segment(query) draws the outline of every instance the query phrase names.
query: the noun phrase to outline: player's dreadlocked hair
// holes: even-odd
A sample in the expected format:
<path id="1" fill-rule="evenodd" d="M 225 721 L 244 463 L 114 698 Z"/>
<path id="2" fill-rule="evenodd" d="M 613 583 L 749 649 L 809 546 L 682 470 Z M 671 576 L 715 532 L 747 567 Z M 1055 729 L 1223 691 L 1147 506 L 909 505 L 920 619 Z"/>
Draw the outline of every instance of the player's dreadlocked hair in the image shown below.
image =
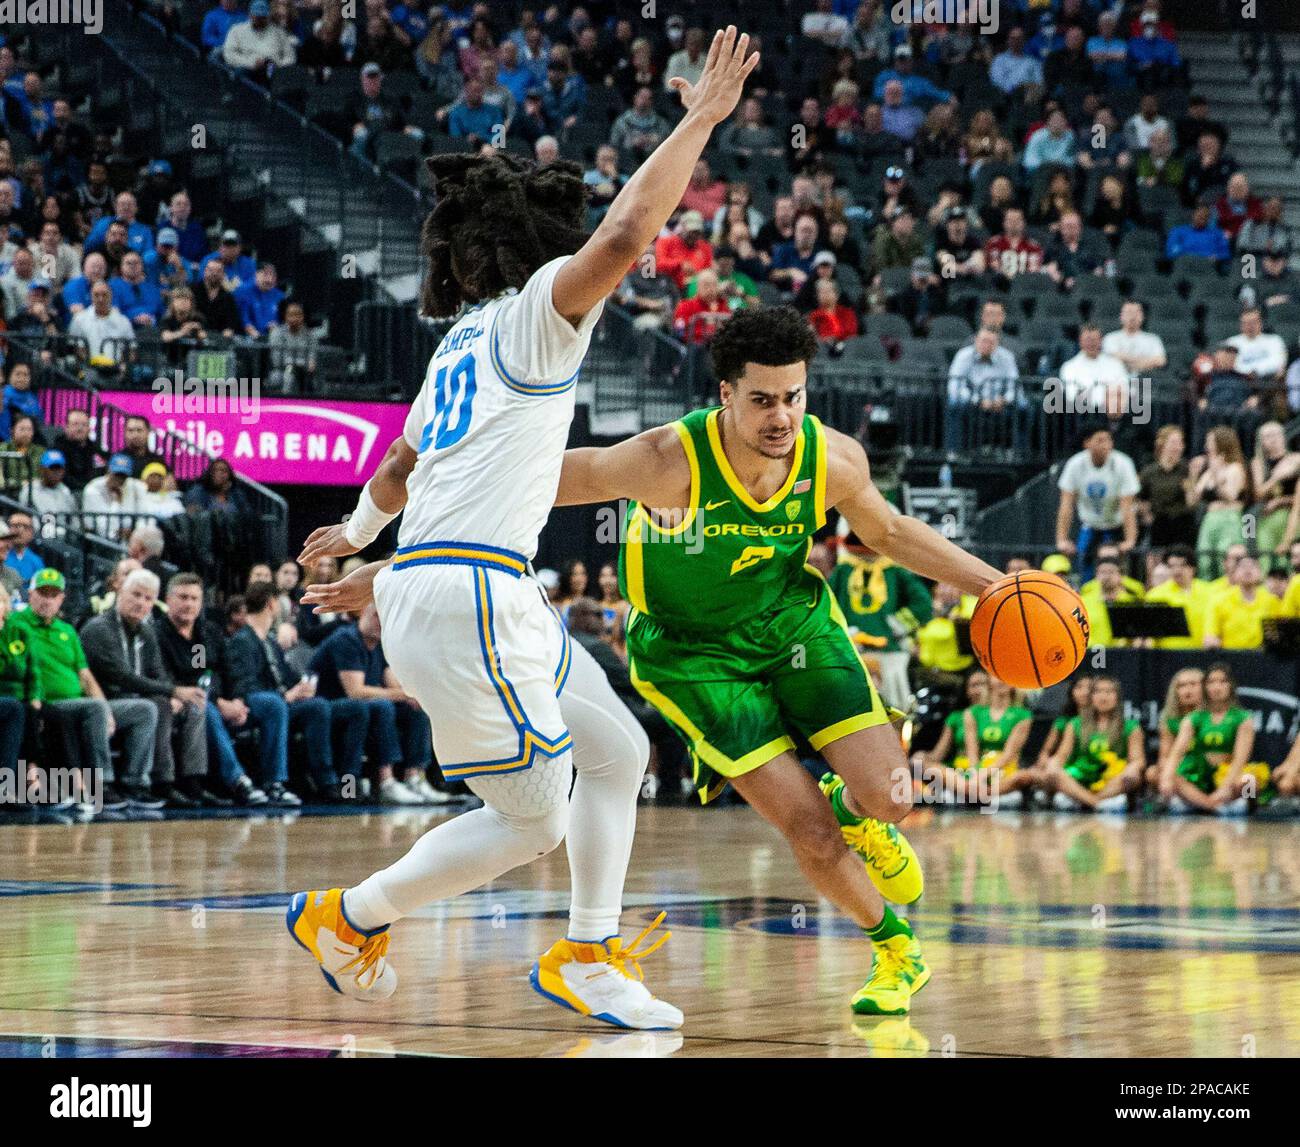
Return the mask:
<path id="1" fill-rule="evenodd" d="M 427 162 L 436 184 L 436 205 L 422 226 L 421 251 L 431 262 L 422 290 L 421 312 L 428 317 L 450 316 L 465 303 L 478 303 L 512 288 L 521 288 L 538 267 L 559 256 L 576 252 L 586 240 L 584 225 L 588 191 L 579 164 L 558 160 L 543 167 L 503 152 L 489 156 L 448 154 L 431 157 Z"/>
<path id="2" fill-rule="evenodd" d="M 710 349 L 713 367 L 719 380 L 733 383 L 742 378 L 746 362 L 767 366 L 782 366 L 801 361 L 808 363 L 816 356 L 818 348 L 816 336 L 806 318 L 789 305 L 741 309 L 726 320 L 712 340 Z"/>

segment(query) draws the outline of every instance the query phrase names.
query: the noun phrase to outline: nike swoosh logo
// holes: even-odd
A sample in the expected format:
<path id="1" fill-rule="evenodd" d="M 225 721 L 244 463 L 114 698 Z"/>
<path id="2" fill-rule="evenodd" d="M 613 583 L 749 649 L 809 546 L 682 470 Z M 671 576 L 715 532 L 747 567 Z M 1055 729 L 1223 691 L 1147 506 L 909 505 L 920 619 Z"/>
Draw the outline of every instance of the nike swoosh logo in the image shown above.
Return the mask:
<path id="1" fill-rule="evenodd" d="M 721 500 L 723 501 L 711 502 L 713 501 L 707 502 L 705 507 L 706 511 L 712 510 L 728 504 L 730 500 Z"/>

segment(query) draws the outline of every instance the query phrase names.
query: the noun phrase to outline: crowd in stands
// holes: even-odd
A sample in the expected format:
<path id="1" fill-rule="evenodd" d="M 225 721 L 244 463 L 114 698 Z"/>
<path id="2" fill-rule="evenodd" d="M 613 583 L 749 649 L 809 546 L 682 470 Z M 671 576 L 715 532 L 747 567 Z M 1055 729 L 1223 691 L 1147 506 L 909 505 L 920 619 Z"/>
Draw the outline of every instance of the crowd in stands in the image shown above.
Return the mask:
<path id="1" fill-rule="evenodd" d="M 114 375 L 150 345 L 157 360 L 160 343 L 172 365 L 183 365 L 185 351 L 247 339 L 270 343 L 279 383 L 290 368 L 311 370 L 317 338 L 278 281 L 274 264 L 256 259 L 237 229 L 208 227 L 205 221 L 220 219 L 220 202 L 195 203 L 166 158 L 133 164 L 120 152 L 121 134 L 116 123 L 96 122 L 93 97 L 81 108 L 59 91 L 46 90 L 41 72 L 26 65 L 8 44 L 0 44 L 0 84 L 5 112 L 0 120 L 0 324 L 22 340 L 7 343 L 6 361 L 61 361 Z"/>
<path id="2" fill-rule="evenodd" d="M 830 361 L 933 378 L 944 409 L 942 442 L 953 457 L 975 457 L 986 442 L 1012 443 L 1022 455 L 1046 413 L 1041 379 L 1058 379 L 1064 399 L 1100 418 L 1061 473 L 1056 568 L 1072 574 L 1090 608 L 1095 644 L 1117 646 L 1107 608 L 1143 600 L 1183 608 L 1189 636 L 1150 639 L 1158 648 L 1261 649 L 1269 620 L 1300 616 L 1300 460 L 1280 426 L 1300 408 L 1300 284 L 1282 201 L 1253 193 L 1248 164 L 1205 98 L 1190 93 L 1176 25 L 1158 0 L 1063 0 L 1005 5 L 998 35 L 942 24 L 897 24 L 886 0 L 814 0 L 783 33 L 756 9 L 763 60 L 735 114 L 699 162 L 673 221 L 630 270 L 612 299 L 640 329 L 680 341 L 702 371 L 711 337 L 737 308 L 780 301 L 806 314 Z M 298 606 L 300 569 L 254 570 L 243 593 L 214 605 L 211 585 L 188 573 L 161 580 L 160 527 L 187 509 L 247 512 L 225 461 L 182 497 L 162 458 L 150 454 L 148 421 L 131 420 L 121 452 L 96 452 L 84 410 L 45 427 L 31 374 L 42 360 L 10 342 L 0 430 L 2 492 L 33 510 L 9 514 L 0 534 L 5 633 L 20 633 L 32 664 L 0 672 L 0 706 L 16 699 L 27 715 L 24 745 L 0 741 L 0 766 L 59 742 L 75 761 L 101 763 L 118 728 L 122 801 L 296 804 L 289 771 L 320 800 L 349 800 L 369 781 L 386 800 L 446 800 L 427 780 L 427 730 L 383 663 L 377 617 L 321 619 Z M 202 15 L 184 13 L 209 60 L 282 94 L 286 76 L 321 86 L 342 74 L 348 88 L 316 118 L 367 162 L 434 151 L 494 149 L 583 164 L 593 227 L 636 167 L 673 128 L 681 106 L 667 79 L 699 77 L 708 30 L 680 13 L 642 20 L 636 7 L 604 2 L 533 7 L 368 0 L 356 14 L 338 4 L 224 0 Z M 0 154 L 0 295 L 9 332 L 71 336 L 97 367 L 121 366 L 132 342 L 155 338 L 172 363 L 213 338 L 280 340 L 288 365 L 307 364 L 313 343 L 303 312 L 233 229 L 207 230 L 164 159 L 112 181 L 114 139 L 0 45 L 4 114 Z M 959 681 L 973 666 L 953 628 L 974 605 L 949 586 L 931 586 L 850 543 L 814 549 L 888 701 L 904 708 L 926 680 Z M 1142 789 L 1205 808 L 1178 786 L 1177 722 L 1147 775 L 1129 748 L 1122 701 L 1092 683 L 1070 719 L 1088 718 L 1025 770 L 1024 791 L 1088 806 Z M 609 566 L 590 593 L 580 562 L 543 576 L 574 637 L 592 651 L 649 732 L 656 753 L 649 793 L 688 771 L 681 743 L 629 685 L 620 635 L 626 607 Z M 128 544 L 131 556 L 88 598 L 89 616 L 61 617 L 65 586 L 38 550 L 77 524 Z M 1128 416 L 1137 386 L 1170 383 L 1183 400 L 1181 424 L 1146 427 Z M 1111 731 L 1105 752 L 1130 763 L 1107 776 L 1068 772 L 1099 726 Z M 1224 807 L 1239 800 L 1240 771 L 1208 792 Z M 178 654 L 198 642 L 210 658 L 198 675 Z M 1183 713 L 1224 710 L 1218 685 Z M 955 748 L 972 750 L 966 719 L 949 729 Z M 997 693 L 997 727 L 1017 699 Z M 50 649 L 66 660 L 41 671 Z"/>

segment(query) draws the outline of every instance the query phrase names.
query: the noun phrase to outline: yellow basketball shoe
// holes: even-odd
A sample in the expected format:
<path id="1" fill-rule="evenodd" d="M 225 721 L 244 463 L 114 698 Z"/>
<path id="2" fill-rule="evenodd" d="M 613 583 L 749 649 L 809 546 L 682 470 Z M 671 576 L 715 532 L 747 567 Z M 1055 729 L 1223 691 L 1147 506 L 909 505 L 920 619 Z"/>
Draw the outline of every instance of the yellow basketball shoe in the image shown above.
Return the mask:
<path id="1" fill-rule="evenodd" d="M 644 985 L 639 960 L 658 949 L 672 935 L 667 931 L 647 948 L 637 948 L 665 918 L 666 912 L 661 914 L 626 947 L 618 935 L 601 942 L 558 941 L 534 963 L 529 982 L 538 993 L 554 1002 L 577 1012 L 619 1027 L 646 1030 L 668 1030 L 680 1027 L 683 1022 L 683 1013 L 672 1005 L 655 997 Z"/>
<path id="2" fill-rule="evenodd" d="M 903 905 L 914 903 L 923 894 L 924 884 L 920 863 L 910 843 L 896 826 L 868 817 L 859 817 L 849 810 L 844 800 L 844 782 L 836 773 L 828 772 L 822 776 L 819 786 L 828 799 L 840 825 L 845 843 L 863 858 L 870 878 L 885 899 Z"/>
<path id="3" fill-rule="evenodd" d="M 913 935 L 901 933 L 884 940 L 873 942 L 874 965 L 871 977 L 851 999 L 852 1010 L 858 1015 L 906 1015 L 910 1009 L 910 998 L 930 980 L 931 972 L 922 957 L 919 943 Z"/>
<path id="4" fill-rule="evenodd" d="M 397 988 L 397 974 L 385 959 L 390 940 L 387 926 L 367 932 L 354 928 L 346 918 L 342 903 L 343 889 L 336 889 L 298 893 L 292 897 L 286 916 L 286 924 L 292 937 L 317 960 L 325 980 L 335 991 L 353 998 L 380 1002 L 390 997 Z"/>

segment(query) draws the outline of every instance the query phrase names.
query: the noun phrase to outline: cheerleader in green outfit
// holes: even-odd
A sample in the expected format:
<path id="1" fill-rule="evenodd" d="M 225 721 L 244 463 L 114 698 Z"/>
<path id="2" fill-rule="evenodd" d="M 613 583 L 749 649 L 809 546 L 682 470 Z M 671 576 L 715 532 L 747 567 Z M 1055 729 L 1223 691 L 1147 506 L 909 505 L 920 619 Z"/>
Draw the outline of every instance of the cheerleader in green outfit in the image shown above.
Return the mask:
<path id="1" fill-rule="evenodd" d="M 1047 766 L 1047 783 L 1054 791 L 1053 806 L 1065 812 L 1082 808 L 1104 813 L 1124 814 L 1128 811 L 1129 795 L 1141 785 L 1145 770 L 1145 749 L 1142 731 L 1137 721 L 1125 718 L 1122 692 L 1118 681 L 1112 677 L 1100 676 L 1093 679 L 1086 709 L 1066 723 L 1059 746 Z"/>
<path id="2" fill-rule="evenodd" d="M 1198 668 L 1186 668 L 1175 673 L 1168 687 L 1159 725 L 1159 751 L 1157 761 L 1147 769 L 1146 780 L 1152 791 L 1158 791 L 1161 763 L 1170 755 L 1183 720 L 1192 713 L 1204 706 L 1204 684 L 1205 672 Z"/>
<path id="3" fill-rule="evenodd" d="M 1244 815 L 1249 809 L 1247 795 L 1257 795 L 1269 781 L 1268 765 L 1250 761 L 1255 739 L 1255 726 L 1250 714 L 1238 705 L 1237 688 L 1228 665 L 1216 662 L 1206 673 L 1204 681 L 1205 705 L 1184 717 L 1168 754 L 1161 760 L 1158 785 L 1160 794 L 1168 801 L 1168 812 L 1204 811 L 1227 815 Z"/>
<path id="4" fill-rule="evenodd" d="M 1020 703 L 1016 691 L 996 677 L 989 677 L 986 702 L 969 707 L 963 715 L 961 744 L 966 750 L 944 774 L 945 791 L 951 792 L 956 803 L 980 804 L 990 800 L 1007 808 L 1021 808 L 1025 790 L 1035 781 L 1030 770 L 1019 770 L 1019 756 L 1032 726 L 1032 713 Z"/>
<path id="5" fill-rule="evenodd" d="M 1091 690 L 1093 678 L 1088 674 L 1080 674 L 1071 681 L 1067 697 L 1059 715 L 1054 719 L 1038 755 L 1034 768 L 1041 774 L 1045 774 L 1049 763 L 1059 747 L 1066 724 L 1073 718 L 1081 715 L 1086 709 Z"/>
<path id="6" fill-rule="evenodd" d="M 911 758 L 915 779 L 921 784 L 923 796 L 927 803 L 939 802 L 956 803 L 954 792 L 955 772 L 964 773 L 967 761 L 963 751 L 965 714 L 970 710 L 958 708 L 949 713 L 944 720 L 939 738 L 933 747 L 926 752 L 918 751 Z M 969 707 L 986 703 L 988 694 L 989 676 L 984 670 L 976 668 L 967 675 L 964 686 Z"/>

